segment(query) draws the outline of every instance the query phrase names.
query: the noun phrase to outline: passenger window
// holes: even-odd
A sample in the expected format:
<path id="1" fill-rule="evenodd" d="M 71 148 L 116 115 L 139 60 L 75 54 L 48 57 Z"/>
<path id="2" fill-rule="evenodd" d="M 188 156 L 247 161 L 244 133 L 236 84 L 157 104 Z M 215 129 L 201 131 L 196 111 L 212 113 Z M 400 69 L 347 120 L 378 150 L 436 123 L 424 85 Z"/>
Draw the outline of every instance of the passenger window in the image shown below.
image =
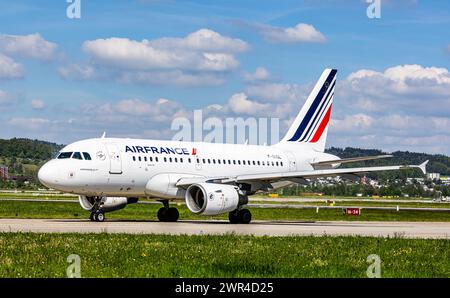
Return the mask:
<path id="1" fill-rule="evenodd" d="M 87 160 L 91 160 L 91 157 L 89 153 L 85 152 L 83 152 L 84 159 Z"/>
<path id="2" fill-rule="evenodd" d="M 172 162 L 172 158 L 170 156 L 169 161 L 170 162 Z"/>
<path id="3" fill-rule="evenodd" d="M 155 161 L 158 162 L 158 157 L 155 157 Z"/>
<path id="4" fill-rule="evenodd" d="M 72 157 L 73 159 L 77 159 L 82 160 L 83 159 L 80 152 L 75 152 Z"/>
<path id="5" fill-rule="evenodd" d="M 71 156 L 73 152 L 61 152 L 59 156 L 58 155 L 58 159 L 69 159 Z"/>
<path id="6" fill-rule="evenodd" d="M 239 166 L 241 163 L 241 161 L 239 159 L 238 162 Z"/>
<path id="7" fill-rule="evenodd" d="M 210 164 L 211 163 L 209 158 L 208 160 L 208 164 Z"/>
<path id="8" fill-rule="evenodd" d="M 183 163 L 183 158 L 180 158 L 180 162 Z"/>
<path id="9" fill-rule="evenodd" d="M 253 163 L 254 166 L 256 164 L 254 160 Z"/>
<path id="10" fill-rule="evenodd" d="M 136 161 L 136 157 L 134 155 L 133 157 L 133 161 Z"/>
<path id="11" fill-rule="evenodd" d="M 142 161 L 141 156 L 139 156 L 138 159 L 140 161 Z"/>
<path id="12" fill-rule="evenodd" d="M 149 161 L 152 162 L 153 162 L 153 157 L 149 157 Z"/>
<path id="13" fill-rule="evenodd" d="M 246 163 L 244 159 L 243 161 L 243 165 L 246 165 Z"/>
<path id="14" fill-rule="evenodd" d="M 233 164 L 235 165 L 236 164 L 236 160 L 233 160 Z"/>
<path id="15" fill-rule="evenodd" d="M 174 162 L 178 162 L 178 159 L 176 158 L 174 158 Z"/>
<path id="16" fill-rule="evenodd" d="M 165 156 L 164 158 L 164 162 L 167 162 L 167 158 Z"/>
<path id="17" fill-rule="evenodd" d="M 144 160 L 146 163 L 147 161 L 147 157 L 145 155 Z"/>
<path id="18" fill-rule="evenodd" d="M 276 166 L 279 166 L 279 164 L 280 163 L 276 162 Z"/>
<path id="19" fill-rule="evenodd" d="M 280 162 L 281 166 L 283 166 L 283 162 Z"/>
<path id="20" fill-rule="evenodd" d="M 202 159 L 203 164 L 207 163 L 205 161 L 205 159 Z"/>
<path id="21" fill-rule="evenodd" d="M 213 160 L 213 164 L 217 163 L 216 162 L 214 158 Z"/>
<path id="22" fill-rule="evenodd" d="M 221 160 L 219 159 L 217 160 L 218 164 L 221 164 Z"/>

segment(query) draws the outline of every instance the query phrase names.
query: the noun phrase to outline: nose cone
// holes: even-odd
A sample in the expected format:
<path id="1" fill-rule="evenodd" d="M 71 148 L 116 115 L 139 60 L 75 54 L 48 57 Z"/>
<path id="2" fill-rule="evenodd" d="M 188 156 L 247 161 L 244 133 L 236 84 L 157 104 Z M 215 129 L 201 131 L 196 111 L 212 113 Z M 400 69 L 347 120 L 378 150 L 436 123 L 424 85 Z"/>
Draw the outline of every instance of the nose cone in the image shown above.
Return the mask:
<path id="1" fill-rule="evenodd" d="M 50 161 L 43 165 L 38 172 L 38 178 L 41 183 L 46 186 L 50 188 L 53 188 L 58 181 L 58 171 L 56 165 L 55 165 Z"/>

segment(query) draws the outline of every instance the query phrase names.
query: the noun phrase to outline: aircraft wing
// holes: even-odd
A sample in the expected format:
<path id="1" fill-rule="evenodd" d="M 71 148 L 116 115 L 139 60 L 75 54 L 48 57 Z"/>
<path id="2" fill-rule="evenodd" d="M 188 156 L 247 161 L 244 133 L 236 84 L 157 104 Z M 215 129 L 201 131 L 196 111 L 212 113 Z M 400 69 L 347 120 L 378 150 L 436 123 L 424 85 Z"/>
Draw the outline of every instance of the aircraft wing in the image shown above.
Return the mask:
<path id="1" fill-rule="evenodd" d="M 232 177 L 201 177 L 183 178 L 178 181 L 176 185 L 178 187 L 187 187 L 192 184 L 205 182 L 218 183 L 225 183 L 254 182 L 258 181 L 265 182 L 287 181 L 291 179 L 300 178 L 314 178 L 332 176 L 337 176 L 347 174 L 357 174 L 380 171 L 401 170 L 418 168 L 426 175 L 426 167 L 428 160 L 419 165 L 405 165 L 387 166 L 369 167 L 349 168 L 331 169 L 315 170 L 291 172 L 268 173 L 260 174 L 243 175 Z"/>
<path id="2" fill-rule="evenodd" d="M 377 156 L 372 156 L 358 157 L 342 159 L 325 161 L 316 162 L 311 164 L 313 166 L 320 166 L 338 164 L 348 163 L 355 162 L 371 160 L 379 159 L 388 158 L 392 157 L 394 155 L 375 155 Z"/>

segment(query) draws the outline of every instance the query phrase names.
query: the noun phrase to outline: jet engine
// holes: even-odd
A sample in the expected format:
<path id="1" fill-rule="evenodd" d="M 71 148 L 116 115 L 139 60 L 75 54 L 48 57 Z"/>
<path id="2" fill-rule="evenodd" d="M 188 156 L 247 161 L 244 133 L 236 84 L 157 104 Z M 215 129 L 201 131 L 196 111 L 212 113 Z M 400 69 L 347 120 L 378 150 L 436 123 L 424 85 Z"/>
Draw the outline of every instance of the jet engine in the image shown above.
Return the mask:
<path id="1" fill-rule="evenodd" d="M 199 183 L 190 185 L 187 190 L 185 196 L 186 205 L 190 211 L 196 214 L 209 215 L 217 215 L 236 210 L 239 206 L 248 202 L 247 197 L 239 194 L 239 189 L 237 186 L 212 183 Z"/>
<path id="2" fill-rule="evenodd" d="M 104 212 L 109 212 L 117 210 L 122 209 L 128 204 L 137 203 L 138 198 L 117 197 L 95 197 L 79 196 L 79 202 L 81 206 L 84 210 L 93 212 L 94 211 L 100 210 Z"/>

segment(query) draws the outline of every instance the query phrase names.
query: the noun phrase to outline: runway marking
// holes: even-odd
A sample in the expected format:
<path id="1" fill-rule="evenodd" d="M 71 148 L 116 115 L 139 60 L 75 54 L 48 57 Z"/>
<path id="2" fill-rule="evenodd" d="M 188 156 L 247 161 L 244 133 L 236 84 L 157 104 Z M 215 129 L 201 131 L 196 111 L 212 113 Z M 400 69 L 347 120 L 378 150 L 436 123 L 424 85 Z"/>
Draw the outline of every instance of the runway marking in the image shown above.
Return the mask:
<path id="1" fill-rule="evenodd" d="M 115 233 L 144 234 L 199 235 L 212 234 L 216 235 L 233 233 L 239 235 L 272 236 L 353 236 L 390 237 L 421 238 L 427 239 L 431 238 L 450 239 L 450 223 L 446 222 L 354 222 L 332 221 L 307 222 L 281 221 L 255 221 L 248 225 L 240 224 L 230 224 L 225 220 L 203 221 L 186 220 L 173 223 L 150 221 L 137 221 L 111 220 L 101 223 L 75 219 L 15 219 L 0 219 L 0 232 L 24 232 L 47 233 Z"/>

